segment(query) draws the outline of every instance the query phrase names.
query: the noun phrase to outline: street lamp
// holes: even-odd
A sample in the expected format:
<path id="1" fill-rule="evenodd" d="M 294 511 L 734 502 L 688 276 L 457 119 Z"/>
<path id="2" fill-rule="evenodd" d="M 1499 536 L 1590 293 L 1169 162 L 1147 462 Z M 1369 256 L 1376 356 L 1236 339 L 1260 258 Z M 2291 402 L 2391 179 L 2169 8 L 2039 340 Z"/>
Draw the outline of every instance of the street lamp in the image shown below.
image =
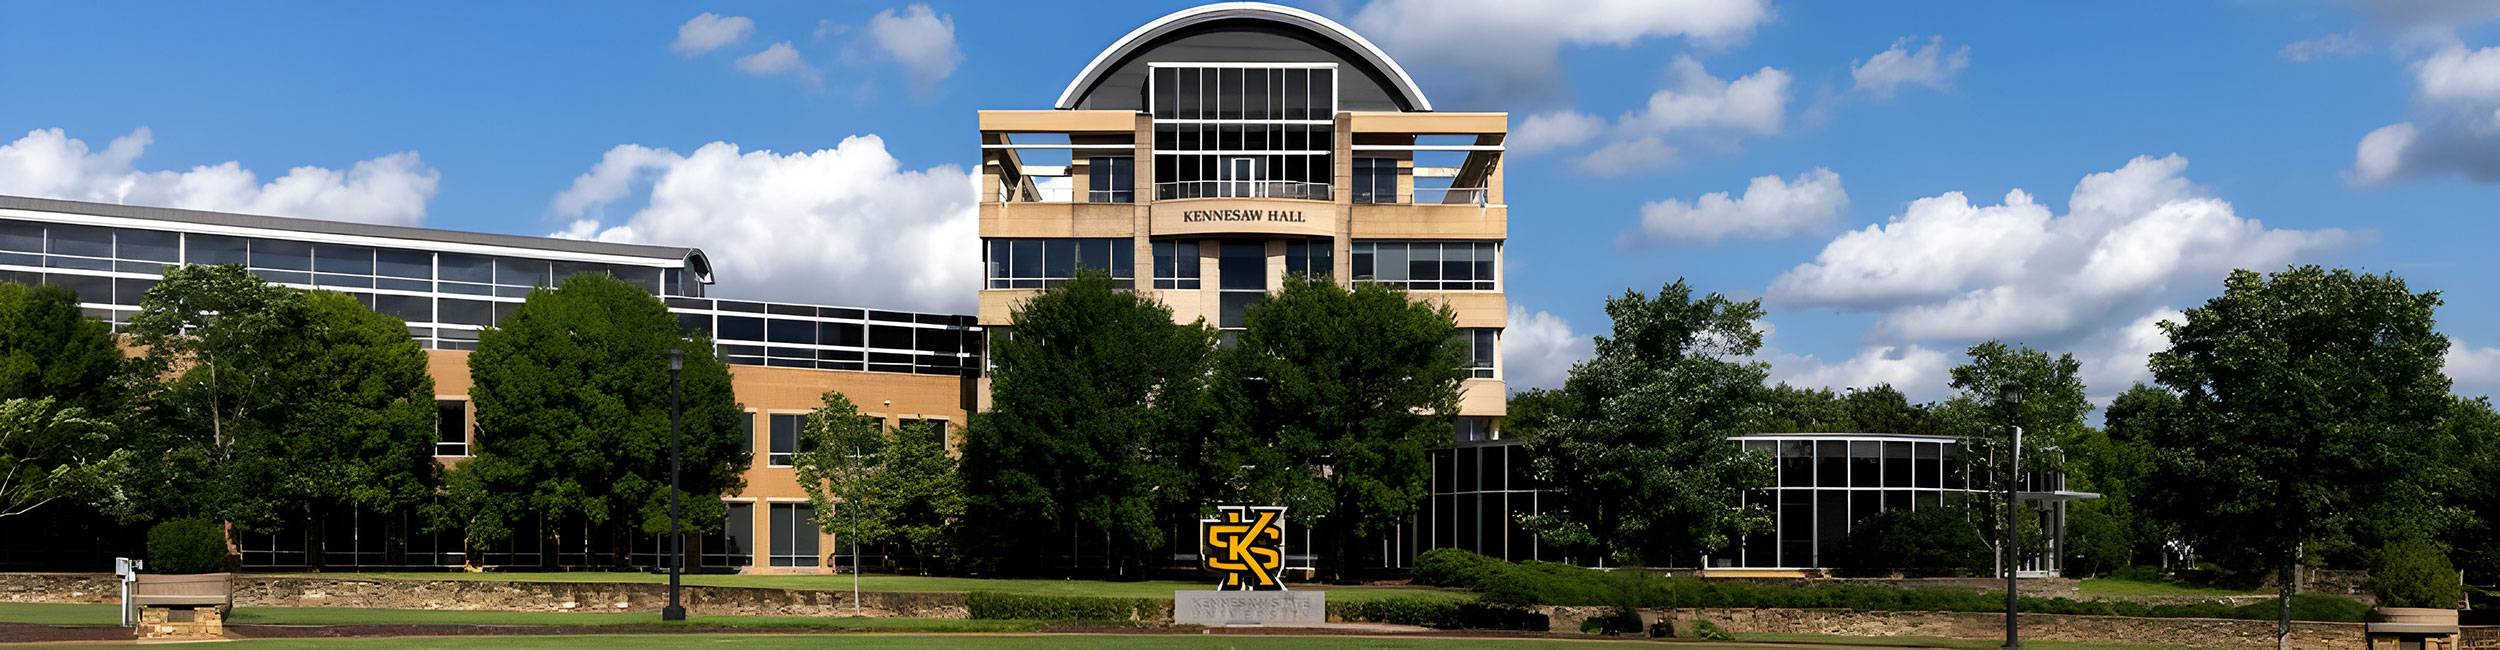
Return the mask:
<path id="1" fill-rule="evenodd" d="M 679 470 L 681 449 L 680 438 L 681 403 L 680 376 L 683 365 L 683 349 L 671 348 L 666 351 L 670 378 L 671 406 L 670 450 L 671 528 L 666 560 L 669 573 L 669 602 L 662 612 L 662 621 L 684 621 L 687 613 L 680 600 L 680 579 L 683 556 L 683 539 L 681 527 Z"/>
<path id="2" fill-rule="evenodd" d="M 2020 474 L 2020 451 L 2023 431 L 2019 424 L 2021 406 L 2024 400 L 2024 390 L 2019 382 L 2009 381 L 2002 385 L 2000 402 L 2012 432 L 2005 492 L 2006 500 L 2006 527 L 2002 553 L 2006 584 L 2006 635 L 2005 648 L 2019 650 L 2021 646 L 2018 630 L 2018 594 L 2017 585 L 2019 528 L 2017 524 L 2017 492 Z"/>

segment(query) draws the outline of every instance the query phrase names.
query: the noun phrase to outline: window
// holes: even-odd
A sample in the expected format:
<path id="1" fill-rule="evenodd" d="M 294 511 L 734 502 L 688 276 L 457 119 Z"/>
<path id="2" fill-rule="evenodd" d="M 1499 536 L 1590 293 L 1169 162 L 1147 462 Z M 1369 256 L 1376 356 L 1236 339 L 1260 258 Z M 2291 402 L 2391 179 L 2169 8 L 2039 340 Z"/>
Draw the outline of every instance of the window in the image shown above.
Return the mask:
<path id="1" fill-rule="evenodd" d="M 1408 290 L 1489 291 L 1497 289 L 1496 261 L 1500 243 L 1487 241 L 1373 241 L 1353 241 L 1351 266 L 1355 281 L 1395 285 Z"/>
<path id="2" fill-rule="evenodd" d="M 1461 342 L 1467 349 L 1467 366 L 1473 378 L 1491 378 L 1495 376 L 1497 330 L 1488 328 L 1461 329 L 1459 335 Z"/>
<path id="3" fill-rule="evenodd" d="M 1134 203 L 1134 175 L 1135 159 L 1131 157 L 1091 157 L 1088 162 L 1089 202 L 1104 203 Z"/>
<path id="4" fill-rule="evenodd" d="M 1316 240 L 1290 240 L 1286 242 L 1285 269 L 1286 274 L 1304 274 L 1319 277 L 1329 277 L 1333 275 L 1333 241 L 1324 239 Z"/>
<path id="5" fill-rule="evenodd" d="M 769 506 L 769 521 L 771 548 L 770 567 L 818 567 L 818 530 L 811 504 L 776 503 Z"/>
<path id="6" fill-rule="evenodd" d="M 1352 202 L 1360 204 L 1388 204 L 1399 203 L 1398 188 L 1398 160 L 1393 158 L 1355 158 L 1352 162 Z"/>
<path id="7" fill-rule="evenodd" d="M 750 465 L 752 460 L 754 429 L 754 420 L 756 413 L 752 411 L 740 413 L 740 455 L 748 457 Z"/>
<path id="8" fill-rule="evenodd" d="M 1220 297 L 1219 328 L 1238 329 L 1246 327 L 1245 316 L 1247 308 L 1264 297 L 1267 289 L 1267 261 L 1264 241 L 1234 241 L 1219 243 L 1219 281 L 1222 293 Z"/>
<path id="9" fill-rule="evenodd" d="M 1272 64 L 1207 66 L 1153 63 L 1147 93 L 1155 123 L 1156 197 L 1162 199 L 1217 197 L 1255 197 L 1331 200 L 1335 68 L 1332 64 Z"/>
<path id="10" fill-rule="evenodd" d="M 466 402 L 458 400 L 437 400 L 437 439 L 434 450 L 434 456 L 470 456 L 465 413 Z"/>
<path id="11" fill-rule="evenodd" d="M 1153 243 L 1154 266 L 1154 288 L 1165 289 L 1195 290 L 1201 288 L 1200 257 L 1198 241 L 1157 241 Z"/>
<path id="12" fill-rule="evenodd" d="M 805 428 L 807 415 L 803 414 L 774 414 L 769 416 L 770 439 L 768 448 L 767 465 L 773 467 L 787 467 L 792 465 L 792 457 L 798 451 L 799 441 Z"/>
<path id="13" fill-rule="evenodd" d="M 1483 417 L 1463 416 L 1455 419 L 1455 440 L 1459 442 L 1467 442 L 1488 440 L 1492 439 L 1491 419 Z"/>
<path id="14" fill-rule="evenodd" d="M 753 532 L 754 504 L 741 502 L 726 503 L 726 514 L 723 524 L 723 530 L 718 534 L 706 534 L 699 542 L 703 551 L 701 560 L 702 566 L 721 567 L 736 567 L 751 566 L 753 557 L 752 538 Z"/>
<path id="15" fill-rule="evenodd" d="M 1106 271 L 1120 288 L 1132 288 L 1134 273 L 1134 240 L 1123 238 L 1055 238 L 1051 239 L 990 239 L 985 241 L 987 287 L 991 289 L 1035 289 L 1061 286 L 1078 269 L 1096 269 Z"/>

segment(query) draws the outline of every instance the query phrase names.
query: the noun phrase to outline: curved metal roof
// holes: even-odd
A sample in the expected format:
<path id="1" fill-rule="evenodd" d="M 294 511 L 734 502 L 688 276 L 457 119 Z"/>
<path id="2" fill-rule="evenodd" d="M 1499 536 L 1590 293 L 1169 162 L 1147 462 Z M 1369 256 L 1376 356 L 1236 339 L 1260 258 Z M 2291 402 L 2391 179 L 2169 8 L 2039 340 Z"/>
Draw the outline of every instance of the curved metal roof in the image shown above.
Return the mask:
<path id="1" fill-rule="evenodd" d="M 1430 103 L 1408 74 L 1389 56 L 1369 41 L 1337 22 L 1305 10 L 1264 2 L 1224 2 L 1189 8 L 1161 17 L 1140 27 L 1119 39 L 1092 60 L 1069 85 L 1055 104 L 1057 109 L 1074 109 L 1084 89 L 1091 87 L 1117 62 L 1156 38 L 1203 23 L 1229 19 L 1258 19 L 1295 27 L 1329 39 L 1361 55 L 1366 61 L 1392 77 L 1395 89 L 1416 111 L 1432 111 Z"/>

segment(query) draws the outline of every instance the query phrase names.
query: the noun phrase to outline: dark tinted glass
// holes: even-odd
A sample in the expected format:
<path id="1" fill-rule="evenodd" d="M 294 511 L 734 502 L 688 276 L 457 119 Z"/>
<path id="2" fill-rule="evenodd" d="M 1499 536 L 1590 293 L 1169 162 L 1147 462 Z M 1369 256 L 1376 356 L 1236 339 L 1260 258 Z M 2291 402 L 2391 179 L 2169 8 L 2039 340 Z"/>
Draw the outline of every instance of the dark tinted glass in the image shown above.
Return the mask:
<path id="1" fill-rule="evenodd" d="M 432 299 L 426 297 L 380 294 L 375 297 L 375 310 L 383 314 L 398 318 L 411 323 L 424 323 L 433 321 Z"/>
<path id="2" fill-rule="evenodd" d="M 251 241 L 250 266 L 257 268 L 297 271 L 309 270 L 311 261 L 311 245 L 307 243 L 280 240 L 256 239 Z"/>
<path id="3" fill-rule="evenodd" d="M 550 280 L 550 267 L 547 261 L 518 258 L 495 258 L 496 284 L 528 287 L 553 286 Z"/>
<path id="4" fill-rule="evenodd" d="M 99 227 L 56 224 L 49 226 L 50 253 L 57 255 L 72 255 L 105 258 L 112 256 L 112 229 Z"/>
<path id="5" fill-rule="evenodd" d="M 116 258 L 163 262 L 179 262 L 181 234 L 171 232 L 127 229 L 119 232 L 117 239 Z"/>
<path id="6" fill-rule="evenodd" d="M 376 255 L 375 274 L 388 277 L 428 280 L 432 278 L 433 254 L 429 252 L 397 249 L 380 249 Z"/>
<path id="7" fill-rule="evenodd" d="M 43 253 L 44 226 L 38 223 L 4 220 L 0 220 L 0 251 L 11 251 L 31 253 Z"/>
<path id="8" fill-rule="evenodd" d="M 441 253 L 438 257 L 440 268 L 440 279 L 446 281 L 488 283 L 493 281 L 494 266 L 490 257 L 453 253 Z"/>
<path id="9" fill-rule="evenodd" d="M 768 325 L 768 340 L 774 343 L 797 344 L 814 344 L 816 340 L 816 323 L 809 321 L 782 319 L 772 319 Z"/>
<path id="10" fill-rule="evenodd" d="M 719 316 L 718 321 L 719 334 L 717 338 L 725 340 L 748 341 L 762 341 L 765 335 L 764 319 L 756 317 L 732 316 Z"/>
<path id="11" fill-rule="evenodd" d="M 493 311 L 492 304 L 485 301 L 450 299 L 446 298 L 439 301 L 438 307 L 440 311 L 438 318 L 439 322 L 453 324 L 480 325 L 492 325 Z"/>
<path id="12" fill-rule="evenodd" d="M 369 275 L 373 272 L 375 251 L 371 248 L 339 245 L 323 244 L 315 250 L 315 271 L 321 273 Z"/>
<path id="13" fill-rule="evenodd" d="M 1265 247 L 1264 242 L 1222 242 L 1219 254 L 1219 273 L 1221 280 L 1221 288 L 1225 290 L 1263 290 L 1267 288 Z"/>

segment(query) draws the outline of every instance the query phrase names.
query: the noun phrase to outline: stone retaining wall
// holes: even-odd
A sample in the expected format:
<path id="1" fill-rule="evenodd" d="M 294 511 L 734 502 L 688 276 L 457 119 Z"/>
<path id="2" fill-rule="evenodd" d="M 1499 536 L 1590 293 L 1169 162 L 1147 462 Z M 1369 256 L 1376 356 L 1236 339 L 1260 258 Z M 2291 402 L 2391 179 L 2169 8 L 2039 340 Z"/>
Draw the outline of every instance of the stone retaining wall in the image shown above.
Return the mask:
<path id="1" fill-rule="evenodd" d="M 411 580 L 237 575 L 234 581 L 236 606 L 350 607 L 461 610 L 630 612 L 657 611 L 667 603 L 665 583 L 525 582 L 482 580 Z M 681 595 L 686 607 L 709 614 L 795 616 L 890 616 L 933 618 L 968 618 L 964 594 L 866 592 L 854 610 L 851 592 L 737 587 L 685 586 Z M 109 574 L 0 574 L 0 602 L 115 603 L 119 597 L 117 580 Z"/>
<path id="2" fill-rule="evenodd" d="M 1733 633 L 1798 633 L 1864 636 L 1919 636 L 1982 640 L 2003 638 L 2004 620 L 2002 613 L 1958 612 L 1899 612 L 1826 609 L 1755 609 L 1695 608 L 1641 611 L 1650 620 L 1708 620 Z M 2024 614 L 2019 618 L 2023 637 L 2028 640 L 2120 642 L 2225 649 L 2254 649 L 2275 648 L 2275 621 L 2187 618 L 2161 618 Z M 2294 622 L 2292 646 L 2299 648 L 2364 648 L 2364 625 L 2357 623 Z M 1612 614 L 1613 607 L 1542 607 L 1555 631 L 1577 630 L 1584 619 Z"/>

